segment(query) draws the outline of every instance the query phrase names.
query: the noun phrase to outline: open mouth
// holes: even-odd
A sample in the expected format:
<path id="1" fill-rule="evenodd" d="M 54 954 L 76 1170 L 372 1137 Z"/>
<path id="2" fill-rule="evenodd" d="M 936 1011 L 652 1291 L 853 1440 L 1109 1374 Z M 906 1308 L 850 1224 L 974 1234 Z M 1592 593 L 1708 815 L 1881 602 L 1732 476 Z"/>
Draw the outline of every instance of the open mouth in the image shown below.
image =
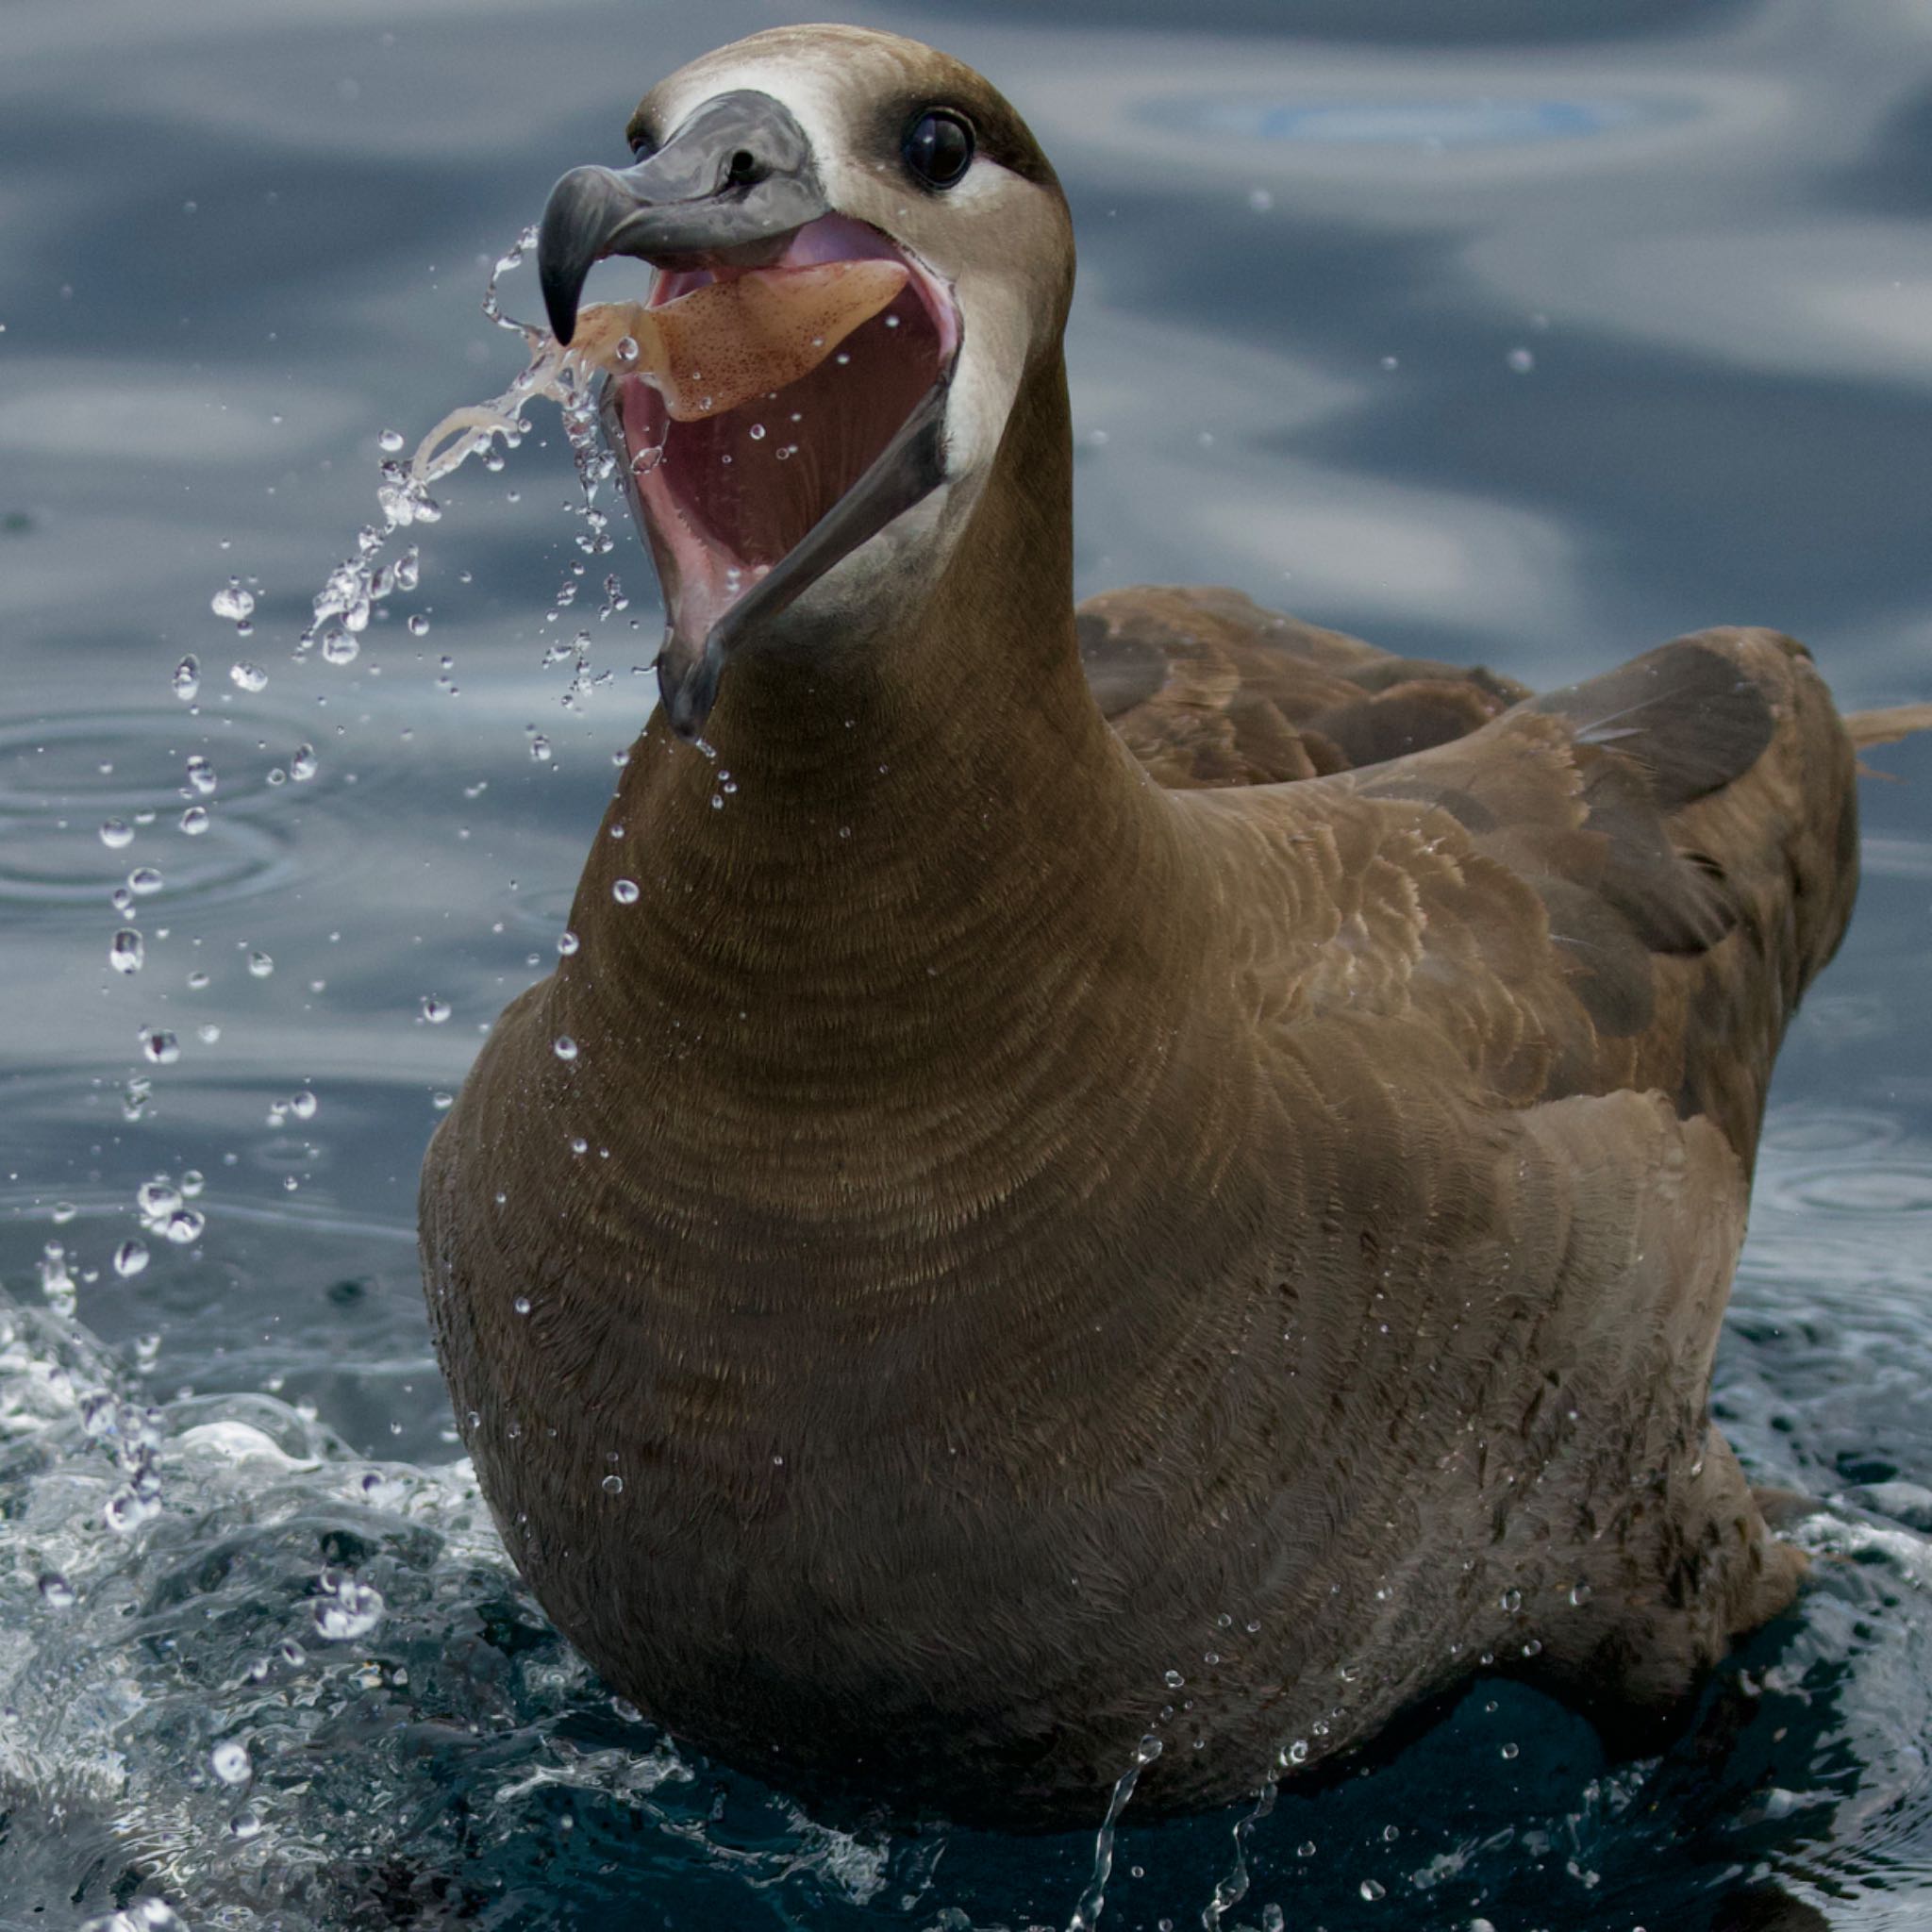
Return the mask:
<path id="1" fill-rule="evenodd" d="M 876 230 L 830 213 L 799 227 L 776 262 L 757 270 L 693 268 L 659 272 L 646 311 L 659 315 L 721 277 L 738 282 L 747 308 L 755 296 L 762 326 L 751 335 L 718 304 L 690 304 L 692 325 L 679 334 L 671 379 L 618 371 L 605 384 L 600 416 L 660 577 L 674 638 L 699 651 L 722 616 L 796 553 L 818 525 L 853 495 L 913 418 L 944 389 L 959 339 L 957 312 L 946 286 Z M 875 262 L 904 272 L 827 277 L 824 265 Z M 835 544 L 798 585 L 799 590 L 844 553 Z M 702 363 L 708 358 L 718 378 L 716 400 Z"/>

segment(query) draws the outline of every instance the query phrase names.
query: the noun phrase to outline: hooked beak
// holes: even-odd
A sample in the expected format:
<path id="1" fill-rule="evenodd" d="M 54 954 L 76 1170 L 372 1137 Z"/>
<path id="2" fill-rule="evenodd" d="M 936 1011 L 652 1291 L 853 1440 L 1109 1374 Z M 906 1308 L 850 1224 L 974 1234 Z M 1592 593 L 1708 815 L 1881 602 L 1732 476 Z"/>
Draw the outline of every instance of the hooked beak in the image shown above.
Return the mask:
<path id="1" fill-rule="evenodd" d="M 640 258 L 661 269 L 723 265 L 752 268 L 776 258 L 796 229 L 827 211 L 806 136 L 790 111 L 772 96 L 747 89 L 717 96 L 697 108 L 663 147 L 626 171 L 586 165 L 562 175 L 550 196 L 539 229 L 539 280 L 554 335 L 566 346 L 573 339 L 581 287 L 593 262 L 618 254 Z"/>
<path id="2" fill-rule="evenodd" d="M 702 422 L 667 422 L 661 402 L 640 375 L 616 374 L 606 379 L 600 419 L 634 511 L 658 565 L 670 623 L 658 663 L 660 694 L 672 727 L 690 740 L 702 732 L 728 657 L 843 558 L 944 482 L 943 414 L 959 322 L 948 289 L 878 233 L 830 212 L 804 131 L 781 102 L 748 89 L 717 96 L 696 109 L 658 152 L 625 172 L 584 166 L 562 176 L 552 192 L 539 232 L 537 266 L 556 339 L 570 343 L 584 281 L 593 262 L 617 254 L 643 258 L 661 272 L 658 291 L 754 271 L 782 277 L 793 263 L 882 255 L 907 265 L 911 282 L 891 312 L 829 363 L 781 391 L 811 460 L 774 471 L 771 466 L 792 451 L 754 421 L 762 408 L 729 409 Z M 716 479 L 735 475 L 744 481 L 723 492 Z"/>

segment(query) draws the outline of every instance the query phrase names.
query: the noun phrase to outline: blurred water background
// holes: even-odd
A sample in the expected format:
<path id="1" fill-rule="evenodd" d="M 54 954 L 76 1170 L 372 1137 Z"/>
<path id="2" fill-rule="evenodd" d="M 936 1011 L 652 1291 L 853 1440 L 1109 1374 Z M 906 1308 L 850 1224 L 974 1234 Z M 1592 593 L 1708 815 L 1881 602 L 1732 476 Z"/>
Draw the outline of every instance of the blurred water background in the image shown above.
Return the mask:
<path id="1" fill-rule="evenodd" d="M 291 659 L 315 589 L 372 512 L 380 439 L 502 388 L 521 358 L 476 308 L 486 271 L 568 165 L 624 157 L 623 120 L 649 82 L 711 44 L 804 12 L 758 0 L 12 0 L 0 30 L 0 1932 L 90 1924 L 204 1928 L 1063 1927 L 1092 1869 L 1091 1835 L 1021 1840 L 824 1818 L 675 1750 L 590 1677 L 520 1590 L 469 1482 L 427 1344 L 411 1240 L 421 1147 L 493 1014 L 547 963 L 612 767 L 649 703 L 656 592 L 633 538 L 587 561 L 554 415 L 500 474 L 465 470 L 348 664 Z M 966 57 L 1009 91 L 1061 169 L 1083 250 L 1072 338 L 1083 591 L 1132 580 L 1217 581 L 1393 646 L 1557 683 L 1707 622 L 1768 622 L 1807 638 L 1848 707 L 1932 694 L 1932 11 L 1911 0 L 939 0 L 847 8 Z M 1234 1892 L 1237 1813 L 1122 1831 L 1103 1922 L 1110 1928 L 1907 1928 L 1932 1925 L 1932 1063 L 1921 976 L 1932 929 L 1932 747 L 1880 754 L 1908 783 L 1866 785 L 1865 892 L 1850 941 L 1790 1037 L 1718 1381 L 1720 1414 L 1755 1473 L 1831 1499 L 1801 1611 L 1746 1647 L 1662 1759 L 1611 1767 L 1579 1722 L 1519 1687 L 1482 1682 L 1438 1726 L 1258 1823 Z M 246 634 L 209 607 L 232 575 L 254 604 Z"/>

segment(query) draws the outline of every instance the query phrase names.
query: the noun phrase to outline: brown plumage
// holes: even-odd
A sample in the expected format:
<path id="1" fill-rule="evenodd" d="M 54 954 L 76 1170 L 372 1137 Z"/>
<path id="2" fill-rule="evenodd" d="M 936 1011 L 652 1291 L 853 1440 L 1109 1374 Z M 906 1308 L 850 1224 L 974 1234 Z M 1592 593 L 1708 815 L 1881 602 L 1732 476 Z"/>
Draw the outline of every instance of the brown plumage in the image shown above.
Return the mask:
<path id="1" fill-rule="evenodd" d="M 1732 1640 L 1790 1602 L 1803 1561 L 1771 1536 L 1706 1403 L 1773 1057 L 1799 996 L 1840 939 L 1857 882 L 1853 744 L 1805 650 L 1765 630 L 1708 630 L 1541 699 L 1491 674 L 1395 658 L 1211 590 L 1120 591 L 1073 610 L 1063 290 L 1049 286 L 987 476 L 924 580 L 871 589 L 863 622 L 835 607 L 730 663 L 707 733 L 738 790 L 714 809 L 720 768 L 653 718 L 625 764 L 571 913 L 579 947 L 507 1011 L 430 1150 L 422 1189 L 424 1268 L 440 1352 L 507 1544 L 549 1612 L 609 1681 L 685 1740 L 779 1780 L 1027 1828 L 1090 1823 L 1145 1733 L 1163 1740 L 1136 1804 L 1203 1806 L 1342 1751 L 1493 1657 L 1628 1726 L 1665 1712 Z M 936 97 L 957 72 L 907 42 L 858 36 Z"/>

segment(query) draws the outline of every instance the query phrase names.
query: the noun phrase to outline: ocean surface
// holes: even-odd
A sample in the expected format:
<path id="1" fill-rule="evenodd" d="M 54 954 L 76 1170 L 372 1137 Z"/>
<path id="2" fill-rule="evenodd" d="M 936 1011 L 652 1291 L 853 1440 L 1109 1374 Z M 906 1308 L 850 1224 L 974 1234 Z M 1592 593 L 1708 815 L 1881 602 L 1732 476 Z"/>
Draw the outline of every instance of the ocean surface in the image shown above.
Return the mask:
<path id="1" fill-rule="evenodd" d="M 657 595 L 632 533 L 591 557 L 554 411 L 500 471 L 458 475 L 347 663 L 292 656 L 317 591 L 372 517 L 384 444 L 507 384 L 520 349 L 478 312 L 485 276 L 567 166 L 624 158 L 623 121 L 648 83 L 713 43 L 800 13 L 755 0 L 13 0 L 0 18 L 0 1928 L 1064 1928 L 1095 1874 L 1093 1834 L 1013 1838 L 824 1818 L 675 1748 L 587 1672 L 518 1585 L 468 1476 L 427 1341 L 411 1239 L 422 1145 L 497 1009 L 547 965 L 612 766 L 650 703 Z M 1083 251 L 1072 333 L 1081 586 L 1210 580 L 1391 645 L 1557 683 L 1710 622 L 1769 623 L 1807 638 L 1846 706 L 1932 697 L 1932 8 L 1899 0 L 940 0 L 847 9 L 958 52 L 1008 89 L 1063 174 Z M 1269 1812 L 1120 1825 L 1104 1926 L 1774 1932 L 1932 1926 L 1932 746 L 1876 754 L 1905 782 L 1866 784 L 1865 889 L 1850 940 L 1789 1037 L 1718 1379 L 1718 1412 L 1755 1474 L 1822 1498 L 1816 1579 L 1795 1613 L 1745 1646 L 1661 1758 L 1610 1765 L 1582 1723 L 1521 1687 L 1480 1681 L 1434 1726 Z M 503 278 L 511 310 L 537 312 L 528 268 Z"/>

